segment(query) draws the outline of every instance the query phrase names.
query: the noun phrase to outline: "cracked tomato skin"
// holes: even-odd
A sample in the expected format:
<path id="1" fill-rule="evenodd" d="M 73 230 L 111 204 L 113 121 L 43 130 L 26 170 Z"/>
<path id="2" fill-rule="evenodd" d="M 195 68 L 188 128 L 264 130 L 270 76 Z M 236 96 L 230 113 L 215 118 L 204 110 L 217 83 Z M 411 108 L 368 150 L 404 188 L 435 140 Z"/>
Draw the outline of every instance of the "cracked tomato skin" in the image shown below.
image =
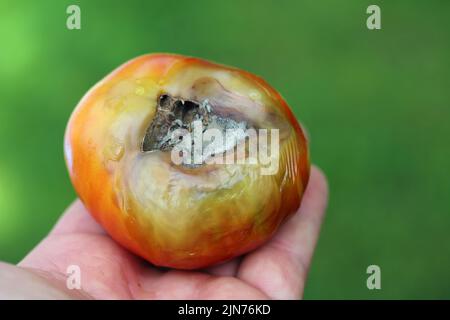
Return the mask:
<path id="1" fill-rule="evenodd" d="M 155 265 L 183 269 L 196 269 L 222 262 L 255 249 L 269 239 L 287 217 L 298 210 L 309 176 L 309 160 L 306 139 L 301 128 L 287 104 L 276 90 L 262 79 L 248 72 L 195 58 L 169 54 L 149 54 L 134 59 L 119 67 L 94 86 L 81 100 L 74 111 L 67 126 L 64 145 L 66 162 L 71 180 L 77 193 L 89 212 L 117 242 Z M 213 107 L 227 105 L 259 128 L 280 129 L 278 168 L 273 175 L 261 175 L 260 165 L 203 165 L 197 168 L 185 168 L 172 164 L 167 152 L 159 151 L 144 153 L 141 149 L 142 140 L 148 127 L 156 113 L 158 98 L 162 93 L 185 99 L 208 99 Z"/>

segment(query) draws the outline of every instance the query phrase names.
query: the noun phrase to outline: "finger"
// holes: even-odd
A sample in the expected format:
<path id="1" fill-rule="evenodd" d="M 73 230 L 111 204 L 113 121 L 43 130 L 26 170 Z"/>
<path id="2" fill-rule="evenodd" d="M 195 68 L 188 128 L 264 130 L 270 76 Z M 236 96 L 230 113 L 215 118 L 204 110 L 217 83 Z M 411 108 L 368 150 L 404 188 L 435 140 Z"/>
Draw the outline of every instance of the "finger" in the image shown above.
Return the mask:
<path id="1" fill-rule="evenodd" d="M 247 255 L 242 262 L 237 274 L 238 277 L 261 290 L 269 296 L 278 299 L 291 299 L 300 298 L 304 285 L 313 252 L 316 244 L 327 203 L 328 195 L 328 189 L 325 177 L 317 167 L 312 167 L 310 180 L 302 201 L 299 211 L 281 227 L 275 237 L 262 247 Z"/>
<path id="2" fill-rule="evenodd" d="M 45 300 L 49 299 L 53 300 L 80 299 L 90 299 L 90 296 L 81 290 L 70 290 L 62 284 L 66 283 L 55 279 L 35 270 L 23 268 L 0 262 L 0 299 L 15 300 Z"/>
<path id="3" fill-rule="evenodd" d="M 50 234 L 63 234 L 76 233 L 99 234 L 105 234 L 104 230 L 92 217 L 87 211 L 81 201 L 77 199 L 67 208 L 65 212 L 60 218 L 52 230 Z"/>
<path id="4" fill-rule="evenodd" d="M 240 264 L 240 258 L 236 258 L 232 260 L 218 265 L 217 265 L 207 268 L 204 271 L 212 275 L 219 276 L 224 276 L 228 277 L 235 276 L 237 272 L 238 268 Z"/>
<path id="5" fill-rule="evenodd" d="M 328 201 L 328 185 L 324 174 L 317 167 L 313 166 L 311 172 L 310 182 L 305 193 L 303 201 L 299 210 L 287 223 L 282 226 L 270 244 L 281 250 L 289 252 L 306 265 L 309 265 L 312 257 L 319 234 Z"/>

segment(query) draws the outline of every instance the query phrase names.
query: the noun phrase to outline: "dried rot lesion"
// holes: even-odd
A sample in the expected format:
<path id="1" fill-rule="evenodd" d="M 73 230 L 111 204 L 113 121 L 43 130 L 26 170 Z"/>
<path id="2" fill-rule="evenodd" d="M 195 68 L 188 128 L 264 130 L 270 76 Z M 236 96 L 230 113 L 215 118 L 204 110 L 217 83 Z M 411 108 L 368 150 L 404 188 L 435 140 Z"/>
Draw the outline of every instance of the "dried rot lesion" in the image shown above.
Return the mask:
<path id="1" fill-rule="evenodd" d="M 141 152 L 162 151 L 172 151 L 179 152 L 184 158 L 182 165 L 188 167 L 197 167 L 205 163 L 207 159 L 235 151 L 238 145 L 243 143 L 248 155 L 246 140 L 256 130 L 269 126 L 282 131 L 280 135 L 280 139 L 285 139 L 289 131 L 285 129 L 285 120 L 262 104 L 242 95 L 228 90 L 217 80 L 206 76 L 195 81 L 187 95 L 189 99 L 173 96 L 167 93 L 161 94 L 157 99 L 156 113 L 145 133 L 141 147 Z M 221 137 L 220 142 L 207 138 L 194 145 L 194 140 L 198 142 L 197 137 L 209 129 L 214 129 L 214 134 L 219 133 Z M 193 165 L 191 159 L 196 159 Z M 250 129 L 255 129 L 252 133 Z"/>
<path id="2" fill-rule="evenodd" d="M 201 120 L 202 130 L 204 132 L 208 129 L 214 129 L 219 130 L 224 137 L 229 130 L 234 130 L 241 133 L 234 137 L 233 142 L 228 144 L 224 142 L 224 146 L 215 146 L 214 150 L 207 149 L 211 155 L 216 155 L 224 153 L 233 148 L 244 139 L 246 138 L 246 130 L 251 127 L 247 120 L 235 120 L 230 114 L 226 117 L 221 113 L 214 112 L 214 107 L 209 103 L 208 98 L 202 101 L 188 100 L 175 97 L 168 94 L 159 95 L 156 114 L 152 122 L 146 131 L 141 148 L 142 152 L 158 151 L 171 151 L 184 137 L 174 133 L 181 129 L 188 133 L 192 133 L 194 129 L 194 123 Z M 211 142 L 204 142 L 202 145 L 202 152 L 206 150 Z"/>
<path id="3" fill-rule="evenodd" d="M 161 94 L 158 99 L 157 109 L 155 117 L 146 132 L 142 145 L 142 152 L 158 150 L 163 151 L 170 151 L 179 141 L 173 138 L 173 132 L 179 129 L 184 129 L 190 132 L 192 131 L 192 123 L 197 120 L 201 120 L 204 127 L 208 127 L 211 110 L 211 108 L 207 101 L 200 103 L 196 101 L 176 98 L 168 94 Z"/>

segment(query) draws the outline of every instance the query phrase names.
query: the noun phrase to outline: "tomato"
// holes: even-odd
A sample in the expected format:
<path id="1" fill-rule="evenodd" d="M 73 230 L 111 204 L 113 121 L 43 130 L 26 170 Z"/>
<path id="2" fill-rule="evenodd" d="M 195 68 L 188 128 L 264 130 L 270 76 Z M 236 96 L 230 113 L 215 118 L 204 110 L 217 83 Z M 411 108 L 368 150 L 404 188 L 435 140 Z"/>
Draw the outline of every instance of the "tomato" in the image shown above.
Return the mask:
<path id="1" fill-rule="evenodd" d="M 309 177 L 309 161 L 307 144 L 303 131 L 287 104 L 276 90 L 262 79 L 248 72 L 195 58 L 169 54 L 151 54 L 136 58 L 119 67 L 94 86 L 81 100 L 70 118 L 65 135 L 65 157 L 70 177 L 76 192 L 90 213 L 118 243 L 155 265 L 183 269 L 201 268 L 227 260 L 255 249 L 269 239 L 284 220 L 298 209 Z M 209 132 L 224 135 L 221 143 L 219 137 Z"/>

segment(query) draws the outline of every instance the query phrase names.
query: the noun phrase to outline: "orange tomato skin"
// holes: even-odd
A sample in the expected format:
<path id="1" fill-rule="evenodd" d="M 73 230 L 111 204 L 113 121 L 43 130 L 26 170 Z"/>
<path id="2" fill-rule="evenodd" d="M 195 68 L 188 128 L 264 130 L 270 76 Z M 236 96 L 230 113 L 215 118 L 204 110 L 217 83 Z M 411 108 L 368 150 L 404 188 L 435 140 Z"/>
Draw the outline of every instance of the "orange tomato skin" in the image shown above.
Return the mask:
<path id="1" fill-rule="evenodd" d="M 269 239 L 285 219 L 299 208 L 302 196 L 308 182 L 310 165 L 306 139 L 301 127 L 287 104 L 277 91 L 262 79 L 248 72 L 212 63 L 200 59 L 169 54 L 149 54 L 131 60 L 118 68 L 92 88 L 81 100 L 74 111 L 67 126 L 64 145 L 66 161 L 71 181 L 82 202 L 90 213 L 118 243 L 155 265 L 183 269 L 196 269 L 222 262 L 255 249 Z M 217 70 L 239 76 L 242 82 L 257 89 L 262 94 L 267 96 L 264 101 L 271 101 L 292 130 L 292 134 L 281 151 L 280 169 L 281 173 L 270 180 L 275 204 L 270 204 L 270 198 L 264 208 L 252 209 L 255 202 L 266 201 L 262 198 L 257 201 L 248 200 L 242 205 L 249 210 L 261 215 L 262 222 L 255 223 L 247 213 L 235 219 L 220 218 L 225 214 L 244 211 L 226 195 L 201 207 L 205 210 L 212 209 L 211 220 L 204 221 L 208 228 L 197 230 L 186 221 L 166 230 L 160 231 L 166 220 L 153 221 L 157 219 L 167 219 L 154 208 L 146 207 L 144 212 L 138 200 L 141 195 L 145 201 L 150 201 L 151 195 L 144 195 L 144 188 L 133 187 L 138 181 L 126 176 L 134 170 L 132 165 L 124 163 L 133 152 L 139 157 L 136 137 L 140 137 L 152 114 L 145 110 L 146 98 L 163 92 L 179 80 L 169 80 L 191 68 Z M 115 125 L 120 132 L 124 128 L 131 128 L 115 141 L 112 132 Z M 181 221 L 187 212 L 195 218 L 195 209 L 186 209 L 176 213 Z M 121 127 L 119 116 L 134 125 Z M 257 198 L 263 189 L 255 189 L 252 194 Z M 179 226 L 188 226 L 192 230 L 179 231 Z M 259 182 L 252 180 L 251 185 L 261 188 Z M 139 96 L 140 91 L 150 92 L 145 97 Z M 147 121 L 136 120 L 141 114 Z M 146 87 L 141 90 L 141 83 L 146 83 Z M 125 91 L 127 99 L 121 98 Z M 207 173 L 200 171 L 195 176 Z M 180 235 L 177 240 L 177 231 Z"/>

